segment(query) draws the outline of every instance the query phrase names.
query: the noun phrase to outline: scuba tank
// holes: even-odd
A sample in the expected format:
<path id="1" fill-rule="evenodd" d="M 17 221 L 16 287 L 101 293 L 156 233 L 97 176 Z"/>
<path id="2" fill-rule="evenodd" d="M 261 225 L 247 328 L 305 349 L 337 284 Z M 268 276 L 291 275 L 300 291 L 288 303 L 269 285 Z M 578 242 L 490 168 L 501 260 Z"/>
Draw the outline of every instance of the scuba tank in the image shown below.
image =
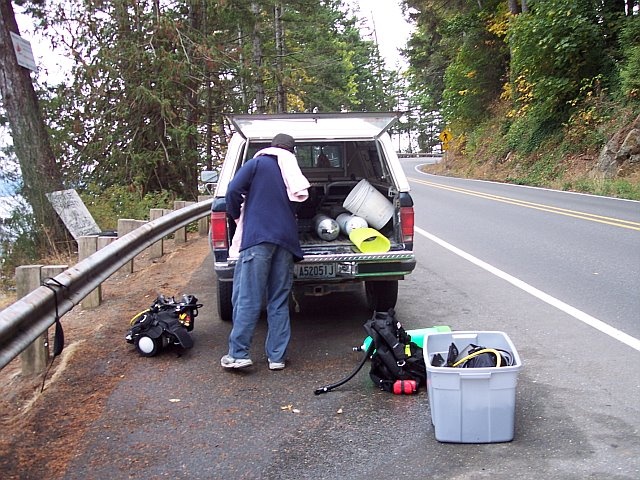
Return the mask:
<path id="1" fill-rule="evenodd" d="M 339 236 L 340 232 L 340 228 L 337 222 L 333 219 L 323 214 L 317 214 L 313 219 L 313 223 L 314 229 L 319 238 L 326 241 L 330 241 L 335 240 Z"/>
<path id="2" fill-rule="evenodd" d="M 446 333 L 451 332 L 451 328 L 448 326 L 433 326 L 431 327 L 423 328 L 419 329 L 407 330 L 406 333 L 410 335 L 412 341 L 416 343 L 417 346 L 424 348 L 424 343 L 425 337 L 432 333 Z M 364 340 L 362 345 L 358 347 L 354 347 L 354 351 L 367 351 L 373 340 L 369 335 Z"/>
<path id="3" fill-rule="evenodd" d="M 341 213 L 336 219 L 343 233 L 348 236 L 354 228 L 368 228 L 368 223 L 364 218 L 348 213 Z"/>

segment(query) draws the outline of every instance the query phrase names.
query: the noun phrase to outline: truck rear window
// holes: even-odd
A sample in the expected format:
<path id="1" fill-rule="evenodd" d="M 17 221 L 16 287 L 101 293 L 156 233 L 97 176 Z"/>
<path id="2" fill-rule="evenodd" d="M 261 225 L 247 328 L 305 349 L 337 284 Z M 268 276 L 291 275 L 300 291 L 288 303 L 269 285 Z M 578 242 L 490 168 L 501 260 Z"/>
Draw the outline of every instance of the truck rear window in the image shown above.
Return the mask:
<path id="1" fill-rule="evenodd" d="M 309 168 L 331 168 L 344 169 L 344 152 L 345 148 L 344 143 L 297 143 L 295 153 L 300 167 L 304 169 Z M 254 144 L 249 145 L 247 158 L 251 158 L 261 149 L 269 146 L 266 144 Z"/>
<path id="2" fill-rule="evenodd" d="M 300 168 L 335 168 L 344 169 L 344 148 L 342 144 L 324 144 L 320 145 L 314 144 L 303 144 L 296 147 L 296 154 Z"/>
<path id="3" fill-rule="evenodd" d="M 367 178 L 371 180 L 381 180 L 386 172 L 379 156 L 375 141 L 370 141 L 344 141 L 340 142 L 302 141 L 297 142 L 295 151 L 299 166 L 303 172 L 311 181 L 323 178 Z M 268 143 L 259 142 L 249 144 L 245 160 L 251 158 L 261 149 L 268 147 Z"/>

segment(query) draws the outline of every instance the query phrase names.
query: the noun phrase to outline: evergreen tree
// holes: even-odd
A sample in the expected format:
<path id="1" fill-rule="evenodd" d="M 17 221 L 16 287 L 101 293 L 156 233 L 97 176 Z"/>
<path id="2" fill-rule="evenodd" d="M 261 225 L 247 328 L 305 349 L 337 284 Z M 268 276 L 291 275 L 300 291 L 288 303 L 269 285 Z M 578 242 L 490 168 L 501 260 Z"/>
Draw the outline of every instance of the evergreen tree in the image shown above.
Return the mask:
<path id="1" fill-rule="evenodd" d="M 77 186 L 95 184 L 105 188 L 114 185 L 129 185 L 141 194 L 167 189 L 180 198 L 194 199 L 197 192 L 197 172 L 203 168 L 213 168 L 222 159 L 228 128 L 223 114 L 313 111 L 391 109 L 398 102 L 391 88 L 397 84 L 392 73 L 385 70 L 374 44 L 361 38 L 354 18 L 349 17 L 340 1 L 314 2 L 303 0 L 283 2 L 271 0 L 228 0 L 220 3 L 203 0 L 178 0 L 169 2 L 134 0 L 62 0 L 41 7 L 42 26 L 74 59 L 72 83 L 55 88 L 46 104 L 48 117 L 55 125 L 54 142 L 65 173 Z"/>
<path id="2" fill-rule="evenodd" d="M 18 64 L 18 60 L 14 51 L 12 35 L 20 36 L 11 0 L 0 0 L 0 62 L 2 66 L 2 75 L 0 75 L 0 92 L 12 136 L 15 154 L 19 162 L 23 187 L 21 192 L 31 207 L 32 223 L 32 242 L 42 248 L 45 246 L 56 247 L 56 243 L 66 240 L 67 236 L 63 226 L 59 220 L 45 194 L 63 189 L 62 175 L 52 148 L 45 123 L 41 113 L 29 70 Z"/>

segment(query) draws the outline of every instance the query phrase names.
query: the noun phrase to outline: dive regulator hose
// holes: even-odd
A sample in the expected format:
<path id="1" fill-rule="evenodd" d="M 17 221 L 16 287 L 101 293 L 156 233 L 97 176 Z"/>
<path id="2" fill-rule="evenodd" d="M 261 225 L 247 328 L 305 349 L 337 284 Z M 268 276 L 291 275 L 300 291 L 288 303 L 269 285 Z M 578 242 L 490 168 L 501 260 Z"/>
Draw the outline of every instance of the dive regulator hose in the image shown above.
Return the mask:
<path id="1" fill-rule="evenodd" d="M 346 383 L 350 380 L 356 375 L 366 362 L 368 358 L 372 355 L 375 348 L 374 344 L 372 341 L 368 348 L 364 354 L 360 362 L 354 370 L 347 376 L 338 382 L 321 387 L 317 388 L 314 392 L 316 396 L 330 391 Z"/>

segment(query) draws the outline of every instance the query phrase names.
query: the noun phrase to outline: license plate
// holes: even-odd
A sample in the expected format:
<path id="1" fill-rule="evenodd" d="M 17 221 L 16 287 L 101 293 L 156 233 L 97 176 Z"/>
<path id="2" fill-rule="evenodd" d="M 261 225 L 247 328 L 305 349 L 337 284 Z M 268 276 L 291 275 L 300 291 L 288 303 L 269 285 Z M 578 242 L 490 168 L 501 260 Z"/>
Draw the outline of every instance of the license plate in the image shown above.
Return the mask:
<path id="1" fill-rule="evenodd" d="M 295 265 L 295 277 L 300 279 L 313 278 L 332 278 L 336 276 L 335 269 L 335 264 L 311 264 L 309 265 Z"/>

